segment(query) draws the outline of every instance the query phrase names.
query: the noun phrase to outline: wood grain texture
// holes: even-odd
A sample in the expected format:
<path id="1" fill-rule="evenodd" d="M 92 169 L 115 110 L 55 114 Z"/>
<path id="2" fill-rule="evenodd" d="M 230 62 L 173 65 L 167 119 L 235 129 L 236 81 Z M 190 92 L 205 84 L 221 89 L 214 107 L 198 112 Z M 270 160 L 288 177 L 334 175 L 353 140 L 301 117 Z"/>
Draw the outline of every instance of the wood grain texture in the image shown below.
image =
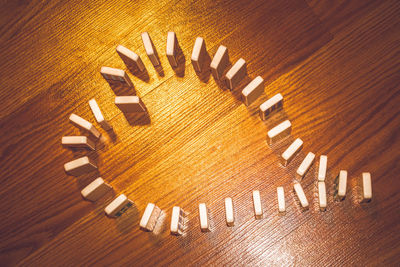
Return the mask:
<path id="1" fill-rule="evenodd" d="M 339 1 L 331 2 L 294 0 L 278 1 L 162 1 L 98 1 L 6 2 L 0 11 L 1 84 L 0 97 L 0 160 L 1 184 L 0 265 L 48 266 L 53 265 L 295 265 L 398 265 L 400 250 L 399 182 L 400 76 L 400 4 L 396 1 Z M 196 36 L 204 37 L 209 55 L 213 56 L 221 43 L 228 48 L 231 64 L 242 57 L 248 63 L 248 76 L 238 89 L 230 92 L 208 72 L 196 73 L 189 60 Z M 62 149 L 61 136 L 80 133 L 68 121 L 68 116 L 73 112 L 95 123 L 87 102 L 94 97 L 115 130 L 112 134 L 105 132 L 96 152 Z M 115 93 L 99 73 L 101 66 L 121 68 L 127 71 L 148 111 L 148 118 L 127 117 L 113 104 Z M 327 193 L 328 205 L 326 212 L 320 212 L 318 207 L 316 163 L 302 181 L 311 209 L 302 213 L 292 188 L 296 169 L 308 151 L 328 155 Z M 95 159 L 100 171 L 75 178 L 65 175 L 63 163 L 87 154 Z M 147 69 L 147 77 L 132 75 L 114 50 L 119 43 L 140 55 Z M 265 94 L 248 108 L 240 100 L 241 88 L 258 74 L 266 80 Z M 99 175 L 115 189 L 96 203 L 84 201 L 79 192 Z M 154 233 L 139 231 L 139 220 L 148 202 L 154 203 L 164 211 Z M 183 237 L 170 236 L 169 229 L 171 211 L 176 204 L 189 212 L 188 230 Z M 119 219 L 109 219 L 104 214 L 104 207 L 121 192 L 136 203 Z M 175 31 L 184 57 L 177 71 L 171 68 L 165 55 L 167 31 Z M 258 116 L 258 105 L 278 92 L 284 96 L 284 109 L 263 123 Z M 291 137 L 271 147 L 266 144 L 266 131 L 285 119 L 289 119 L 293 126 Z M 333 201 L 333 179 L 340 169 L 349 170 L 348 197 L 342 202 Z M 155 70 L 145 53 L 140 36 L 142 31 L 149 31 L 163 66 Z M 373 202 L 359 205 L 359 181 L 364 170 L 372 173 Z M 285 169 L 279 163 L 279 156 L 297 136 L 304 141 L 304 148 Z M 210 210 L 212 230 L 209 234 L 200 232 L 198 209 L 199 202 L 205 202 Z M 232 197 L 235 209 L 236 226 L 226 227 L 224 211 L 224 197 Z M 251 191 L 260 190 L 265 218 L 254 220 Z M 284 216 L 278 214 L 276 186 L 284 186 L 287 210 Z"/>

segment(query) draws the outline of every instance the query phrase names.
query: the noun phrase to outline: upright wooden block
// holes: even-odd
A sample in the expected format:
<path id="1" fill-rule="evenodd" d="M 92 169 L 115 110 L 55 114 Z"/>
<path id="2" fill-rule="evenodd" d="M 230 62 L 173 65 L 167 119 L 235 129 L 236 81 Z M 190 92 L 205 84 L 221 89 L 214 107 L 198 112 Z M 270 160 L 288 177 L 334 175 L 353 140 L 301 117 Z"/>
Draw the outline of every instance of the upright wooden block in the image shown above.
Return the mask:
<path id="1" fill-rule="evenodd" d="M 234 226 L 234 216 L 233 203 L 232 198 L 228 198 L 230 197 L 226 198 L 225 199 L 225 208 L 226 222 L 227 226 Z"/>
<path id="2" fill-rule="evenodd" d="M 95 150 L 95 144 L 92 140 L 85 136 L 65 136 L 63 137 L 62 138 L 62 144 L 64 147 L 73 148 L 86 148 L 91 150 Z"/>
<path id="3" fill-rule="evenodd" d="M 82 130 L 82 131 L 86 132 L 90 134 L 94 137 L 98 139 L 101 135 L 99 131 L 89 122 L 79 116 L 75 114 L 71 114 L 69 118 L 70 122 L 75 126 Z"/>
<path id="4" fill-rule="evenodd" d="M 303 179 L 303 178 L 313 163 L 315 158 L 315 154 L 311 152 L 309 152 L 304 159 L 298 168 L 296 172 L 296 174 L 298 179 Z"/>
<path id="5" fill-rule="evenodd" d="M 242 91 L 242 99 L 246 106 L 248 106 L 254 102 L 264 91 L 264 79 L 260 76 L 258 76 L 250 82 Z"/>
<path id="6" fill-rule="evenodd" d="M 144 71 L 145 70 L 145 66 L 140 56 L 135 53 L 127 48 L 121 45 L 118 45 L 116 49 L 117 52 L 126 65 L 131 66 L 133 66 L 136 70 L 140 71 Z"/>
<path id="7" fill-rule="evenodd" d="M 106 206 L 105 211 L 106 215 L 110 217 L 115 218 L 121 216 L 127 209 L 133 205 L 133 202 L 127 198 L 124 194 L 121 194 L 121 195 L 114 199 L 110 204 Z"/>
<path id="8" fill-rule="evenodd" d="M 91 201 L 96 201 L 99 199 L 109 191 L 113 188 L 112 187 L 106 183 L 104 181 L 101 177 L 98 177 L 81 191 L 81 193 L 84 199 Z"/>
<path id="9" fill-rule="evenodd" d="M 372 187 L 371 174 L 368 172 L 363 172 L 362 175 L 362 196 L 362 201 L 360 202 L 370 202 L 372 199 Z"/>
<path id="10" fill-rule="evenodd" d="M 79 158 L 64 164 L 64 168 L 66 173 L 69 175 L 75 176 L 79 176 L 86 173 L 97 170 L 97 167 L 94 161 L 93 161 L 86 156 Z"/>
<path id="11" fill-rule="evenodd" d="M 281 162 L 283 166 L 287 166 L 290 162 L 301 149 L 302 149 L 303 145 L 303 141 L 299 138 L 297 138 L 282 154 L 281 158 Z"/>
<path id="12" fill-rule="evenodd" d="M 200 203 L 199 206 L 199 213 L 200 223 L 201 231 L 204 232 L 209 232 L 210 230 L 210 225 L 208 217 L 208 210 L 205 203 Z"/>
<path id="13" fill-rule="evenodd" d="M 158 58 L 156 50 L 152 41 L 148 33 L 146 32 L 145 32 L 141 34 L 141 35 L 143 43 L 146 53 L 148 56 L 154 67 L 160 65 L 160 62 Z"/>
<path id="14" fill-rule="evenodd" d="M 174 206 L 172 211 L 171 222 L 170 231 L 172 235 L 182 235 L 184 230 L 185 218 L 185 213 L 180 207 L 176 206 Z"/>
<path id="15" fill-rule="evenodd" d="M 247 71 L 246 67 L 246 63 L 244 59 L 240 58 L 231 68 L 227 73 L 226 76 L 227 83 L 227 87 L 231 90 L 238 86 L 238 85 L 242 79 L 246 76 Z"/>
<path id="16" fill-rule="evenodd" d="M 89 101 L 89 105 L 94 115 L 96 120 L 101 126 L 104 130 L 108 130 L 107 131 L 112 129 L 112 127 L 105 119 L 95 99 L 92 99 Z"/>
<path id="17" fill-rule="evenodd" d="M 286 210 L 285 203 L 284 188 L 282 187 L 277 187 L 277 191 L 278 205 L 278 209 L 280 213 L 284 213 Z"/>
<path id="18" fill-rule="evenodd" d="M 228 66 L 229 64 L 229 59 L 228 50 L 225 46 L 221 45 L 220 45 L 210 65 L 211 71 L 214 77 L 218 80 L 222 79 L 223 73 Z"/>
<path id="19" fill-rule="evenodd" d="M 344 200 L 346 196 L 347 184 L 347 171 L 343 170 L 341 170 L 335 180 L 335 188 L 336 198 L 339 200 Z"/>
<path id="20" fill-rule="evenodd" d="M 321 155 L 320 157 L 318 173 L 318 181 L 322 181 L 321 182 L 325 181 L 327 170 L 327 156 L 325 155 Z"/>
<path id="21" fill-rule="evenodd" d="M 260 105 L 260 108 L 259 113 L 260 117 L 263 121 L 266 120 L 269 115 L 274 111 L 281 109 L 283 106 L 283 98 L 281 94 L 279 93 L 278 93 Z"/>
<path id="22" fill-rule="evenodd" d="M 144 112 L 146 111 L 144 103 L 141 100 L 138 96 L 118 96 L 116 97 L 115 98 L 115 104 L 122 112 L 127 113 L 133 113 Z"/>
<path id="23" fill-rule="evenodd" d="M 318 188 L 319 206 L 321 211 L 325 211 L 327 206 L 327 202 L 326 189 L 325 182 L 318 181 Z"/>
<path id="24" fill-rule="evenodd" d="M 175 32 L 168 32 L 167 39 L 166 54 L 171 66 L 173 67 L 177 67 L 178 66 L 177 51 L 178 43 L 177 38 Z"/>
<path id="25" fill-rule="evenodd" d="M 196 72 L 201 72 L 207 55 L 206 45 L 204 39 L 200 37 L 197 37 L 195 41 L 191 57 L 191 61 L 194 68 Z"/>
<path id="26" fill-rule="evenodd" d="M 131 81 L 129 77 L 124 70 L 108 67 L 103 66 L 100 71 L 103 77 L 109 82 L 115 82 L 115 81 L 124 83 L 130 87 L 133 87 L 133 83 Z"/>
<path id="27" fill-rule="evenodd" d="M 253 202 L 255 217 L 257 219 L 261 219 L 263 216 L 263 211 L 261 202 L 260 193 L 258 190 L 254 190 L 256 191 L 253 191 Z"/>
<path id="28" fill-rule="evenodd" d="M 289 135 L 290 135 L 291 131 L 291 124 L 289 120 L 285 120 L 285 121 L 276 126 L 269 131 L 268 130 L 267 136 L 267 140 L 269 145 L 271 145 L 275 143 Z"/>
<path id="29" fill-rule="evenodd" d="M 294 190 L 299 200 L 300 204 L 303 209 L 307 209 L 309 208 L 309 204 L 302 187 L 300 183 L 296 182 L 294 184 Z"/>
<path id="30" fill-rule="evenodd" d="M 161 213 L 161 209 L 154 204 L 153 203 L 149 203 L 147 206 L 143 215 L 140 222 L 140 229 L 144 231 L 153 231 L 159 217 Z"/>

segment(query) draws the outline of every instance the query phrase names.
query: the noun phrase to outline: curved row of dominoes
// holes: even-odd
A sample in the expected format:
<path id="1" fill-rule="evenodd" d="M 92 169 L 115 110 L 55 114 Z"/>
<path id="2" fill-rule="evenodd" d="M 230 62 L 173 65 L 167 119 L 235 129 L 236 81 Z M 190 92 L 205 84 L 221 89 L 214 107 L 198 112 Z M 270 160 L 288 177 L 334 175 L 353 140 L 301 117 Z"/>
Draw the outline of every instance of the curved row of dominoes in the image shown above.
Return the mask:
<path id="1" fill-rule="evenodd" d="M 247 73 L 245 60 L 241 58 L 226 72 L 229 64 L 228 48 L 221 45 L 218 49 L 209 66 L 213 75 L 216 80 L 225 79 L 227 87 L 232 90 L 238 86 Z M 101 134 L 93 124 L 75 114 L 71 114 L 69 118 L 71 123 L 89 134 L 90 137 L 84 136 L 62 136 L 62 144 L 66 147 L 95 149 L 95 140 L 99 139 Z M 81 191 L 83 198 L 90 201 L 96 201 L 113 188 L 99 177 Z M 67 174 L 77 176 L 97 169 L 96 165 L 88 156 L 65 163 L 64 168 Z M 327 197 L 325 183 L 327 168 L 327 155 L 321 155 L 319 160 L 318 179 L 318 194 L 320 210 L 325 210 L 327 205 Z M 253 103 L 264 91 L 264 79 L 257 75 L 242 91 L 242 100 L 247 106 Z M 116 96 L 115 103 L 122 112 L 129 113 L 146 112 L 144 104 L 138 96 Z M 196 72 L 210 71 L 204 64 L 207 54 L 205 42 L 202 38 L 198 37 L 195 42 L 191 58 L 192 64 Z M 144 211 L 140 224 L 141 229 L 152 232 L 162 211 L 154 203 L 149 203 Z M 121 194 L 105 207 L 105 213 L 110 217 L 118 217 L 134 203 L 123 194 Z M 141 72 L 145 71 L 145 67 L 139 55 L 120 45 L 117 48 L 117 52 L 126 65 L 132 67 L 136 71 Z M 118 82 L 133 88 L 132 82 L 124 70 L 107 67 L 101 67 L 101 74 L 110 83 Z M 281 94 L 277 94 L 260 105 L 259 112 L 261 120 L 266 120 L 271 113 L 283 107 L 283 98 Z M 267 132 L 267 141 L 270 145 L 291 134 L 291 124 L 289 120 L 285 120 Z M 175 206 L 172 210 L 170 234 L 179 235 L 183 234 L 186 214 L 180 207 Z M 178 65 L 177 53 L 179 46 L 175 32 L 168 32 L 166 55 L 172 67 L 177 69 Z M 281 155 L 281 164 L 286 167 L 303 147 L 303 141 L 298 137 Z M 144 32 L 141 37 L 147 54 L 154 67 L 160 65 L 158 54 L 148 33 Z M 346 197 L 347 177 L 347 171 L 341 170 L 335 180 L 335 198 L 342 200 Z M 96 120 L 105 131 L 112 130 L 112 126 L 105 119 L 96 101 L 92 99 L 88 102 Z M 369 202 L 372 198 L 371 175 L 365 171 L 362 175 L 362 202 Z M 314 162 L 316 154 L 309 152 L 296 171 L 296 177 L 301 180 Z M 200 203 L 199 208 L 200 227 L 202 231 L 210 231 L 210 225 L 208 215 L 208 210 L 205 203 Z M 309 205 L 307 198 L 299 181 L 295 181 L 293 187 L 302 209 L 308 209 Z M 233 226 L 235 222 L 232 198 L 225 198 L 226 225 Z M 255 190 L 253 194 L 254 215 L 256 219 L 263 218 L 263 213 L 259 191 Z M 278 211 L 283 214 L 286 210 L 284 187 L 277 187 Z"/>

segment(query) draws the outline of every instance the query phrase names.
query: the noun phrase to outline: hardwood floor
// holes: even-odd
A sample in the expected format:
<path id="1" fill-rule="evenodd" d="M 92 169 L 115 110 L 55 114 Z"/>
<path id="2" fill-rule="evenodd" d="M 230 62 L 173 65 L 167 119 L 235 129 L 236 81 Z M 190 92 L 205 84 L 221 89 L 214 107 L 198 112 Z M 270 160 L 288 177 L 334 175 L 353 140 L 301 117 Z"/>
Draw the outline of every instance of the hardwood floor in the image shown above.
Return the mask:
<path id="1" fill-rule="evenodd" d="M 310 1 L 299 0 L 209 1 L 150 1 L 50 1 L 6 1 L 0 9 L 0 100 L 0 190 L 2 219 L 0 223 L 0 262 L 2 266 L 151 265 L 262 265 L 355 266 L 374 265 L 398 265 L 400 252 L 400 164 L 400 116 L 400 3 L 396 1 Z M 220 82 L 215 81 L 208 71 L 196 74 L 190 61 L 193 44 L 197 36 L 203 37 L 211 59 L 221 43 L 228 48 L 231 65 L 240 58 L 246 59 L 248 75 L 236 90 L 231 92 Z M 99 128 L 103 135 L 95 152 L 65 149 L 61 145 L 61 136 L 81 133 L 67 121 L 70 114 L 75 113 L 95 123 L 87 102 L 94 97 L 114 129 L 113 135 Z M 148 109 L 148 119 L 126 118 L 114 104 L 115 91 L 100 75 L 101 65 L 125 69 L 136 86 L 126 93 L 139 95 Z M 296 170 L 309 150 L 318 156 L 328 154 L 328 206 L 325 212 L 319 211 L 316 176 L 318 164 L 314 164 L 301 183 L 310 204 L 309 211 L 301 211 L 292 189 Z M 96 160 L 100 171 L 77 177 L 66 176 L 63 164 L 84 154 Z M 129 71 L 115 50 L 119 43 L 141 55 L 148 75 L 137 77 Z M 115 189 L 95 203 L 83 200 L 79 192 L 99 175 Z M 240 99 L 241 89 L 258 74 L 265 79 L 265 94 L 247 108 Z M 139 230 L 140 219 L 148 202 L 154 203 L 164 211 L 153 234 Z M 172 69 L 165 54 L 167 31 L 175 31 L 184 57 L 177 71 Z M 179 206 L 189 213 L 187 229 L 183 237 L 172 236 L 168 233 L 172 206 Z M 258 116 L 258 105 L 278 92 L 284 96 L 284 108 L 263 123 Z M 126 194 L 135 204 L 117 220 L 104 215 L 105 206 L 121 193 Z M 286 118 L 292 122 L 291 136 L 271 147 L 266 143 L 267 131 Z M 333 182 L 340 169 L 349 172 L 347 196 L 341 203 L 333 200 Z M 158 52 L 162 67 L 155 69 L 145 53 L 140 34 L 148 30 Z M 279 156 L 296 137 L 304 141 L 303 149 L 286 168 L 279 164 Z M 361 172 L 372 172 L 373 201 L 359 205 Z M 206 203 L 212 219 L 212 232 L 200 232 L 198 204 L 202 202 Z M 234 228 L 225 226 L 224 197 L 233 198 L 236 220 Z M 264 219 L 254 220 L 252 190 L 260 190 Z M 277 186 L 284 186 L 287 209 L 285 216 L 278 214 L 276 190 Z"/>

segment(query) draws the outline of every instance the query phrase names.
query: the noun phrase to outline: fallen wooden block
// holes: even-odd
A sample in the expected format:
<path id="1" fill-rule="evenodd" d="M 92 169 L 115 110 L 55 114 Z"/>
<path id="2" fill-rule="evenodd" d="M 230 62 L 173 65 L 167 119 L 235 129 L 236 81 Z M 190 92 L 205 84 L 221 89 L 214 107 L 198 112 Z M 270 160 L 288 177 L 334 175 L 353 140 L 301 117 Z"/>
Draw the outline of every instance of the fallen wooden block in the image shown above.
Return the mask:
<path id="1" fill-rule="evenodd" d="M 146 110 L 144 103 L 141 100 L 138 96 L 119 96 L 115 97 L 115 105 L 124 113 L 132 113 L 145 112 Z"/>
<path id="2" fill-rule="evenodd" d="M 129 77 L 124 70 L 108 67 L 102 66 L 100 72 L 106 81 L 111 82 L 115 82 L 115 81 L 124 83 L 130 87 L 133 87 L 133 83 L 131 81 Z"/>
<path id="3" fill-rule="evenodd" d="M 114 199 L 110 204 L 106 206 L 105 211 L 105 212 L 107 215 L 108 216 L 114 218 L 121 216 L 127 209 L 133 205 L 133 202 L 127 198 L 124 194 L 121 194 L 121 195 Z"/>
<path id="4" fill-rule="evenodd" d="M 285 120 L 285 121 L 276 126 L 267 132 L 267 140 L 269 145 L 271 145 L 275 143 L 289 135 L 290 135 L 291 131 L 291 124 L 289 120 Z"/>
<path id="5" fill-rule="evenodd" d="M 71 114 L 69 118 L 69 119 L 72 124 L 85 132 L 86 132 L 92 135 L 93 137 L 98 138 L 102 135 L 100 133 L 93 125 L 93 124 L 87 121 L 79 116 L 75 114 Z"/>
<path id="6" fill-rule="evenodd" d="M 341 170 L 335 180 L 335 188 L 336 198 L 339 200 L 344 200 L 346 196 L 347 182 L 347 171 L 343 170 Z"/>
<path id="7" fill-rule="evenodd" d="M 204 39 L 200 37 L 197 37 L 195 41 L 191 57 L 191 61 L 194 68 L 196 72 L 201 72 L 205 61 L 207 56 L 206 44 L 205 43 Z"/>
<path id="8" fill-rule="evenodd" d="M 300 204 L 303 209 L 307 209 L 309 208 L 309 204 L 302 187 L 300 183 L 296 182 L 294 184 L 294 190 L 300 202 Z"/>
<path id="9" fill-rule="evenodd" d="M 84 199 L 95 202 L 113 188 L 109 185 L 110 184 L 105 183 L 103 179 L 99 177 L 96 179 L 87 186 L 82 190 L 81 189 L 81 193 Z"/>
<path id="10" fill-rule="evenodd" d="M 220 80 L 222 77 L 223 73 L 228 66 L 229 64 L 229 59 L 228 50 L 225 46 L 221 45 L 220 45 L 210 65 L 211 71 L 215 79 Z"/>
<path id="11" fill-rule="evenodd" d="M 368 172 L 363 172 L 362 175 L 362 198 L 361 202 L 370 202 L 372 199 L 372 187 L 371 174 Z"/>
<path id="12" fill-rule="evenodd" d="M 117 52 L 126 65 L 129 67 L 129 66 L 133 66 L 136 70 L 141 71 L 141 72 L 145 70 L 145 66 L 140 56 L 135 53 L 127 48 L 121 45 L 118 45 L 116 49 Z"/>
<path id="13" fill-rule="evenodd" d="M 258 76 L 250 82 L 242 91 L 242 99 L 246 106 L 248 106 L 254 102 L 264 91 L 264 79 L 260 76 Z"/>
<path id="14" fill-rule="evenodd" d="M 199 211 L 200 223 L 201 231 L 204 232 L 209 232 L 210 230 L 210 225 L 208 217 L 208 210 L 205 203 L 200 203 L 199 206 Z"/>
<path id="15" fill-rule="evenodd" d="M 177 51 L 178 43 L 177 38 L 175 32 L 168 32 L 167 39 L 166 54 L 171 66 L 173 67 L 177 67 L 178 66 Z"/>
<path id="16" fill-rule="evenodd" d="M 287 166 L 290 162 L 301 149 L 302 149 L 303 145 L 303 141 L 299 138 L 297 138 L 282 154 L 281 158 L 281 162 L 283 166 Z"/>
<path id="17" fill-rule="evenodd" d="M 161 213 L 161 209 L 154 204 L 149 202 L 144 212 L 140 222 L 140 229 L 144 231 L 153 231 L 159 217 Z"/>
<path id="18" fill-rule="evenodd" d="M 92 140 L 85 136 L 65 136 L 63 137 L 62 138 L 62 144 L 64 147 L 73 148 L 85 148 L 93 150 L 95 150 L 95 144 Z"/>
<path id="19" fill-rule="evenodd" d="M 258 190 L 254 190 L 253 193 L 253 202 L 255 217 L 257 219 L 261 219 L 263 216 L 263 212 L 261 203 L 260 192 Z"/>
<path id="20" fill-rule="evenodd" d="M 327 202 L 326 189 L 325 182 L 318 181 L 318 188 L 319 206 L 321 211 L 325 211 L 327 206 Z"/>
<path id="21" fill-rule="evenodd" d="M 297 176 L 299 179 L 303 179 L 303 178 L 313 163 L 315 158 L 315 154 L 311 152 L 309 152 L 304 159 L 298 168 L 296 172 Z"/>
<path id="22" fill-rule="evenodd" d="M 325 155 L 321 155 L 320 158 L 319 164 L 318 177 L 318 181 L 325 181 L 327 170 L 327 156 Z"/>
<path id="23" fill-rule="evenodd" d="M 231 68 L 227 73 L 225 77 L 226 77 L 227 83 L 227 87 L 231 90 L 235 88 L 246 75 L 247 72 L 246 67 L 246 63 L 244 59 L 240 58 Z"/>
<path id="24" fill-rule="evenodd" d="M 228 198 L 230 197 L 226 198 L 225 199 L 225 208 L 226 222 L 227 226 L 234 226 L 234 218 L 233 203 L 232 198 Z"/>
<path id="25" fill-rule="evenodd" d="M 160 65 L 160 63 L 156 50 L 152 41 L 148 33 L 146 32 L 145 32 L 141 34 L 141 35 L 143 43 L 146 53 L 148 56 L 154 67 Z"/>
<path id="26" fill-rule="evenodd" d="M 283 106 L 283 98 L 281 94 L 279 93 L 278 93 L 260 105 L 260 108 L 259 113 L 260 117 L 263 121 L 266 120 L 269 115 L 274 111 L 281 109 Z"/>
<path id="27" fill-rule="evenodd" d="M 82 157 L 66 163 L 64 165 L 65 172 L 69 175 L 75 176 L 79 176 L 86 173 L 97 170 L 97 167 L 94 161 L 93 161 L 86 156 Z"/>
<path id="28" fill-rule="evenodd" d="M 171 222 L 170 231 L 172 235 L 182 235 L 184 230 L 185 217 L 185 213 L 180 207 L 176 206 L 174 206 L 172 211 Z"/>
<path id="29" fill-rule="evenodd" d="M 278 209 L 280 213 L 282 213 L 286 212 L 285 202 L 284 189 L 283 187 L 277 187 L 277 191 L 278 205 Z"/>
<path id="30" fill-rule="evenodd" d="M 103 115 L 95 99 L 91 99 L 89 102 L 89 105 L 95 117 L 96 121 L 100 124 L 103 129 L 107 131 L 112 129 L 112 126 L 105 120 Z"/>

